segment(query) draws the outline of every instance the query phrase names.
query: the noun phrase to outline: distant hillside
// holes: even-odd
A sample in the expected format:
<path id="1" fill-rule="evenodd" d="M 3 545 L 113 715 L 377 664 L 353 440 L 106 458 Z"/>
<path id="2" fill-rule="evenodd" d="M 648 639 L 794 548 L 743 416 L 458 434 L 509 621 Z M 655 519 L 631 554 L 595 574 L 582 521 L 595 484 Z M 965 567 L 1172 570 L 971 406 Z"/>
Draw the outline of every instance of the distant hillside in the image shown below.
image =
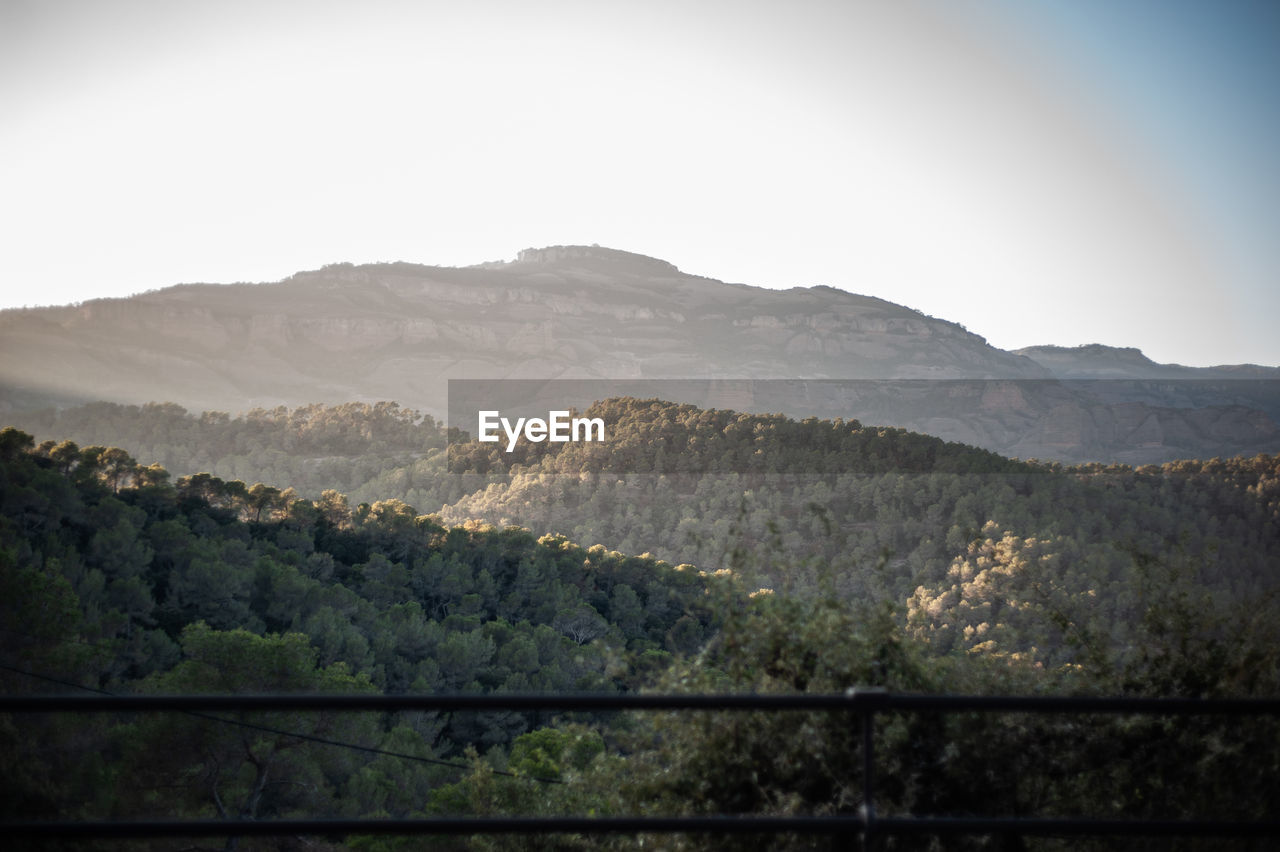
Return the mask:
<path id="1" fill-rule="evenodd" d="M 177 486 L 181 492 L 210 499 L 250 523 L 273 519 L 304 526 L 312 516 L 294 505 L 298 498 L 339 516 L 416 518 L 429 512 L 432 525 L 512 524 L 593 547 L 734 572 L 750 590 L 764 586 L 788 595 L 826 588 L 847 601 L 889 600 L 938 648 L 1023 654 L 1050 664 L 1075 663 L 1081 655 L 1054 619 L 1062 614 L 1122 651 L 1155 586 L 1189 583 L 1225 605 L 1259 607 L 1275 592 L 1280 512 L 1280 460 L 1273 456 L 1144 467 L 1034 465 L 924 435 L 847 421 L 802 420 L 626 398 L 601 401 L 583 413 L 605 421 L 609 440 L 590 444 L 524 444 L 512 455 L 479 442 L 449 448 L 465 473 L 446 474 L 439 425 L 390 404 L 255 412 L 244 418 L 190 415 L 172 406 L 95 406 L 69 410 L 41 428 L 30 448 L 48 470 L 93 474 L 115 489 Z M 168 546 L 158 531 L 135 555 L 121 543 L 124 530 L 91 536 L 88 527 L 117 525 L 109 518 L 67 522 L 98 565 L 131 565 Z M 0 488 L 0 507 L 14 516 L 64 504 L 15 480 Z M 119 438 L 127 454 L 90 445 Z M 160 503 L 140 502 L 160 520 L 168 518 Z M 150 463 L 170 459 L 169 474 Z"/>
<path id="2" fill-rule="evenodd" d="M 1280 368 L 1249 364 L 1237 365 L 1222 365 L 1198 368 L 1174 364 L 1160 364 L 1153 361 L 1136 348 L 1088 344 L 1076 347 L 1035 346 L 1014 350 L 1014 354 L 1025 356 L 1041 365 L 1055 377 L 1067 379 L 1185 379 L 1208 380 L 1280 380 Z"/>
<path id="3" fill-rule="evenodd" d="M 923 622 L 953 643 L 954 612 L 934 623 L 939 607 L 926 605 L 985 571 L 1009 586 L 1000 606 L 1020 595 L 1062 594 L 1055 607 L 1106 622 L 1106 636 L 1124 633 L 1135 602 L 1117 593 L 1091 598 L 1086 589 L 1111 588 L 1156 565 L 1194 577 L 1197 584 L 1243 602 L 1271 593 L 1280 543 L 1276 536 L 1278 463 L 1274 456 L 1141 467 L 1032 465 L 920 434 L 843 422 L 805 420 L 704 409 L 652 400 L 605 400 L 584 412 L 604 419 L 610 440 L 599 444 L 527 444 L 508 456 L 487 443 L 452 448 L 451 467 L 494 472 L 509 458 L 509 476 L 492 480 L 438 513 L 449 524 L 479 518 L 498 525 L 514 524 L 628 552 L 648 551 L 665 560 L 744 571 L 762 585 L 779 588 L 812 585 L 822 573 L 850 601 L 884 596 L 918 602 Z M 1026 653 L 1049 645 L 1024 635 L 1008 650 Z M 980 597 L 992 594 L 985 586 L 964 592 Z"/>
<path id="4" fill-rule="evenodd" d="M 450 378 L 617 379 L 684 378 L 811 380 L 758 400 L 752 393 L 728 403 L 737 409 L 858 419 L 921 431 L 1012 455 L 1073 460 L 1162 461 L 1173 457 L 1231 455 L 1280 449 L 1277 413 L 1256 393 L 1210 395 L 1188 411 L 1184 398 L 1148 388 L 1104 394 L 1055 382 L 1054 366 L 996 348 L 959 326 L 880 299 L 822 286 L 776 291 L 685 274 L 663 261 L 609 248 L 560 246 L 526 250 L 514 261 L 458 269 L 407 264 L 333 265 L 270 284 L 181 285 L 124 299 L 95 300 L 77 306 L 0 311 L 0 414 L 96 400 L 136 404 L 168 400 L 193 410 L 246 411 L 255 407 L 386 400 L 440 416 Z M 829 380 L 872 381 L 851 388 Z"/>

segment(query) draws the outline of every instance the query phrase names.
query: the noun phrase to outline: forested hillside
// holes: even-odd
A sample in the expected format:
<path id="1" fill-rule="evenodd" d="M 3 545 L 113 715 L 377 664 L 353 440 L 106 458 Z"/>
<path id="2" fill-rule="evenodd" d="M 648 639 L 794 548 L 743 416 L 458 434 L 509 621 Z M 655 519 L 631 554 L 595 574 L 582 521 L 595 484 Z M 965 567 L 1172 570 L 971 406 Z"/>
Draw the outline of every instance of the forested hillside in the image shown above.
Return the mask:
<path id="1" fill-rule="evenodd" d="M 442 478 L 445 429 L 429 415 L 388 402 L 253 409 L 235 417 L 223 411 L 190 412 L 174 403 L 149 403 L 140 406 L 98 402 L 63 409 L 45 408 L 12 418 L 12 424 L 38 437 L 125 448 L 137 458 L 158 463 L 175 476 L 206 472 L 228 480 L 259 481 L 294 489 L 300 496 L 315 499 L 326 489 L 346 494 L 354 504 L 396 498 L 429 511 L 464 494 L 465 480 Z"/>
<path id="2" fill-rule="evenodd" d="M 605 402 L 586 413 L 605 418 L 614 441 L 606 445 L 542 445 L 512 477 L 445 509 L 445 518 L 482 517 L 563 533 L 580 540 L 617 542 L 621 550 L 645 546 L 666 557 L 733 568 L 751 583 L 805 596 L 826 584 L 843 601 L 880 600 L 900 607 L 905 626 L 937 653 L 966 652 L 1061 666 L 1107 657 L 1142 654 L 1140 621 L 1152 601 L 1181 596 L 1207 621 L 1274 616 L 1280 580 L 1280 460 L 1272 457 L 1181 462 L 1143 468 L 1023 464 L 925 436 L 848 424 L 707 412 L 666 403 L 623 400 Z M 703 474 L 596 474 L 593 470 L 654 469 L 710 471 Z M 472 445 L 474 453 L 495 455 L 492 445 Z"/>
<path id="3" fill-rule="evenodd" d="M 326 691 L 613 691 L 636 687 L 677 654 L 695 652 L 715 628 L 706 592 L 714 579 L 692 569 L 595 548 L 585 550 L 564 539 L 478 525 L 446 528 L 393 499 L 352 511 L 336 491 L 315 502 L 204 475 L 171 481 L 159 466 L 140 466 L 118 448 L 35 445 L 27 434 L 9 428 L 0 433 L 0 602 L 4 652 L 0 680 L 9 694 L 72 688 L 117 692 Z M 252 813 L 308 808 L 329 813 L 367 813 L 385 807 L 388 782 L 422 808 L 442 776 L 437 765 L 338 756 L 297 759 L 288 736 L 268 737 L 245 758 L 237 732 L 190 722 L 96 722 L 63 748 L 72 720 L 54 718 L 31 726 L 6 719 L 0 731 L 6 767 L 6 813 L 66 818 L 102 808 L 116 814 L 148 812 L 161 805 L 156 790 L 125 779 L 165 775 L 163 803 L 194 815 L 253 798 L 250 767 L 307 782 L 282 788 L 253 803 Z M 274 726 L 305 730 L 430 759 L 460 756 L 465 745 L 485 750 L 507 745 L 538 723 L 529 716 L 501 713 L 451 718 L 414 717 L 387 728 L 368 718 L 357 723 L 277 719 Z"/>
<path id="4" fill-rule="evenodd" d="M 61 428 L 81 442 L 113 443 L 189 476 L 202 469 L 240 488 L 258 516 L 264 501 L 303 497 L 323 504 L 325 491 L 342 493 L 355 511 L 367 513 L 380 501 L 399 501 L 454 525 L 477 519 L 628 553 L 650 553 L 672 564 L 692 563 L 707 571 L 732 567 L 746 582 L 792 593 L 812 593 L 821 573 L 843 600 L 883 599 L 903 607 L 904 622 L 947 647 L 1067 662 L 1081 653 L 1067 636 L 1121 646 L 1149 590 L 1185 581 L 1217 602 L 1263 601 L 1280 582 L 1280 463 L 1274 457 L 1180 462 L 1141 467 L 1026 463 L 923 435 L 843 421 L 794 420 L 778 415 L 751 415 L 627 397 L 596 403 L 584 413 L 606 421 L 608 442 L 519 444 L 513 454 L 492 443 L 455 443 L 446 454 L 444 429 L 430 418 L 388 403 L 257 411 L 236 419 L 220 413 L 190 414 L 173 405 L 121 406 L 102 404 L 43 414 L 32 431 L 48 437 Z M 280 498 L 261 485 L 251 498 L 246 482 L 264 482 L 297 492 Z"/>
<path id="5" fill-rule="evenodd" d="M 83 417 L 82 443 L 10 429 L 0 432 L 0 678 L 7 692 L 198 692 L 205 691 L 556 692 L 637 690 L 838 692 L 857 684 L 920 692 L 1073 693 L 1223 697 L 1280 695 L 1280 460 L 1267 456 L 1130 468 L 1027 463 L 897 429 L 693 408 L 655 400 L 610 399 L 584 412 L 607 420 L 608 443 L 526 445 L 510 457 L 486 443 L 445 444 L 438 424 L 390 404 L 195 416 L 168 405 L 71 410 L 52 416 L 53 427 Z M 850 813 L 858 807 L 858 746 L 846 719 L 642 714 L 613 719 L 503 714 L 261 714 L 235 721 L 205 717 L 0 719 L 7 813 L 68 818 L 525 813 Z M 1169 727 L 1164 721 L 918 717 L 895 721 L 884 730 L 885 807 L 899 812 L 1097 814 L 1121 817 L 1265 816 L 1279 792 L 1274 720 Z M 318 477 L 315 459 L 371 459 L 360 488 L 406 476 L 439 502 L 415 508 L 395 494 L 356 502 Z M 208 460 L 215 470 L 174 475 L 144 454 L 146 447 L 166 458 Z M 804 838 L 759 838 L 759 848 L 808 847 Z M 109 428 L 126 440 L 124 450 L 90 437 Z M 396 843 L 349 838 L 352 848 L 392 848 Z M 290 477 L 268 485 L 255 474 L 272 468 Z M 440 848 L 489 848 L 478 838 Z M 1130 755 L 1122 765 L 1103 758 L 1114 748 Z M 611 846 L 577 837 L 563 847 Z"/>

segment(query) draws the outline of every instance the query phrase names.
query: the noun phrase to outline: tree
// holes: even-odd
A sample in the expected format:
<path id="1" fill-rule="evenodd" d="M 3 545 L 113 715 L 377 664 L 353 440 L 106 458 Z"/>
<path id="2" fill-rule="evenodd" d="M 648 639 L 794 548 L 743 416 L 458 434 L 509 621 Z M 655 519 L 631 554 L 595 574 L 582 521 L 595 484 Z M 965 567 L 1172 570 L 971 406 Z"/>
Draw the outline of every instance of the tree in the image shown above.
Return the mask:
<path id="1" fill-rule="evenodd" d="M 332 489 L 327 489 L 322 492 L 320 499 L 316 504 L 322 519 L 330 526 L 337 529 L 348 529 L 351 525 L 351 512 L 346 495 Z"/>
<path id="2" fill-rule="evenodd" d="M 193 816 L 211 811 L 222 819 L 254 819 L 264 816 L 325 809 L 335 793 L 326 778 L 336 771 L 349 774 L 356 760 L 348 750 L 309 743 L 298 735 L 369 744 L 376 739 L 376 727 L 369 715 L 325 711 L 313 713 L 277 712 L 222 714 L 172 714 L 131 725 L 125 737 L 132 747 L 140 806 L 172 813 L 174 803 Z M 243 630 L 217 631 L 200 621 L 184 629 L 182 636 L 183 661 L 168 672 L 145 679 L 139 686 L 146 692 L 161 693 L 373 692 L 373 685 L 365 675 L 353 675 L 344 663 L 319 668 L 316 653 L 305 634 L 293 633 L 258 636 Z M 229 838 L 226 849 L 235 849 L 237 838 Z"/>
<path id="3" fill-rule="evenodd" d="M 249 488 L 247 498 L 247 507 L 251 513 L 251 519 L 255 522 L 262 521 L 263 511 L 267 512 L 269 518 L 273 517 L 277 510 L 284 508 L 287 504 L 283 498 L 283 492 L 278 488 L 258 482 Z"/>
<path id="4" fill-rule="evenodd" d="M 560 610 L 555 617 L 552 626 L 578 644 L 585 644 L 608 633 L 608 624 L 592 606 L 583 603 L 574 608 Z"/>
<path id="5" fill-rule="evenodd" d="M 113 493 L 118 493 L 121 486 L 129 482 L 139 466 L 134 458 L 124 450 L 116 447 L 112 447 L 107 449 L 98 456 L 99 470 L 104 481 L 111 489 Z"/>
<path id="6" fill-rule="evenodd" d="M 13 427 L 5 427 L 0 433 L 0 461 L 10 461 L 18 458 L 35 448 L 34 438 L 29 434 Z"/>

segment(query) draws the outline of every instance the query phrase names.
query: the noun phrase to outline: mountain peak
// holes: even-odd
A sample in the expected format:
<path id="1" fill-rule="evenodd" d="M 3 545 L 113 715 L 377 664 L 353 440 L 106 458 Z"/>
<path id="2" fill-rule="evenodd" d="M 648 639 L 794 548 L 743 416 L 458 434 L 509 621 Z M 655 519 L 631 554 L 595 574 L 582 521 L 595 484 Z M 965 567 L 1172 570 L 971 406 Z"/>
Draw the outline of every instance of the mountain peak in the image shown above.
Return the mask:
<path id="1" fill-rule="evenodd" d="M 593 245 L 589 246 L 575 245 L 557 245 L 539 248 L 527 248 L 519 252 L 515 263 L 540 264 L 558 266 L 577 265 L 621 267 L 638 272 L 679 274 L 680 270 L 674 265 L 666 261 L 636 253 Z"/>
<path id="2" fill-rule="evenodd" d="M 1147 357 L 1140 349 L 1133 347 L 1120 347 L 1097 343 L 1089 343 L 1072 347 L 1048 344 L 1026 347 L 1013 351 L 1017 354 L 1025 355 L 1034 359 L 1038 356 L 1049 358 L 1054 357 L 1117 361 L 1156 366 L 1156 362 Z"/>

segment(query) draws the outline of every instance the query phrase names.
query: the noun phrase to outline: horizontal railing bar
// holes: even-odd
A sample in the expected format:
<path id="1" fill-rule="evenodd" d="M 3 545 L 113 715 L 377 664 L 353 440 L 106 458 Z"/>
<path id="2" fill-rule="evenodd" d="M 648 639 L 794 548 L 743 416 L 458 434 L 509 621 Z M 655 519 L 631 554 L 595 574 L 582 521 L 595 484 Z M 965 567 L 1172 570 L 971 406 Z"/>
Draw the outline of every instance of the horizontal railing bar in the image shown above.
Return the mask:
<path id="1" fill-rule="evenodd" d="M 246 694 L 242 695 L 14 696 L 0 697 L 0 712 L 96 711 L 275 710 L 356 710 L 389 711 L 433 710 L 442 711 L 474 710 L 575 711 L 602 710 L 770 710 L 849 709 L 853 704 L 843 695 L 817 696 L 782 696 L 758 695 L 712 696 L 686 695 L 604 695 L 582 694 L 539 695 L 489 694 L 463 695 L 394 695 Z"/>
<path id="2" fill-rule="evenodd" d="M 84 838 L 323 835 L 419 835 L 530 834 L 742 833 L 858 834 L 867 828 L 861 815 L 816 817 L 699 816 L 695 817 L 529 817 L 393 819 L 176 820 L 117 822 L 0 822 L 0 831 L 9 836 Z M 1280 821 L 1234 822 L 1219 820 L 1163 820 L 1149 821 L 1052 818 L 930 818 L 894 817 L 874 820 L 875 834 L 929 834 L 942 835 L 1012 833 L 1027 835 L 1097 835 L 1235 837 L 1280 837 Z"/>
<path id="3" fill-rule="evenodd" d="M 908 711 L 929 711 L 952 712 L 976 711 L 991 712 L 1142 714 L 1165 715 L 1257 715 L 1280 714 L 1280 698 L 1218 699 L 1071 696 L 976 696 L 889 694 L 877 709 Z"/>
<path id="4" fill-rule="evenodd" d="M 1206 820 L 1130 820 L 1083 818 L 1016 818 L 878 817 L 874 822 L 875 834 L 927 834 L 942 835 L 1007 833 L 1044 836 L 1067 835 L 1075 836 L 1092 835 L 1234 837 L 1280 837 L 1280 820 L 1250 821 Z"/>
<path id="5" fill-rule="evenodd" d="M 54 837 L 253 836 L 307 834 L 340 835 L 363 834 L 545 834 L 714 832 L 719 833 L 861 833 L 864 822 L 858 817 L 759 817 L 706 816 L 702 817 L 530 817 L 393 819 L 269 820 L 260 821 L 220 820 L 56 823 L 52 822 L 0 823 L 0 830 L 7 834 Z"/>
<path id="6" fill-rule="evenodd" d="M 1280 715 L 1280 699 L 1216 699 L 1176 698 L 924 695 L 894 694 L 871 690 L 853 690 L 837 694 L 612 695 L 592 694 L 482 694 L 470 695 L 290 694 L 194 695 L 44 695 L 0 696 L 0 712 L 89 712 L 221 710 L 474 711 L 511 710 L 537 711 L 674 710 L 817 710 L 966 712 L 1097 713 L 1180 715 Z"/>

